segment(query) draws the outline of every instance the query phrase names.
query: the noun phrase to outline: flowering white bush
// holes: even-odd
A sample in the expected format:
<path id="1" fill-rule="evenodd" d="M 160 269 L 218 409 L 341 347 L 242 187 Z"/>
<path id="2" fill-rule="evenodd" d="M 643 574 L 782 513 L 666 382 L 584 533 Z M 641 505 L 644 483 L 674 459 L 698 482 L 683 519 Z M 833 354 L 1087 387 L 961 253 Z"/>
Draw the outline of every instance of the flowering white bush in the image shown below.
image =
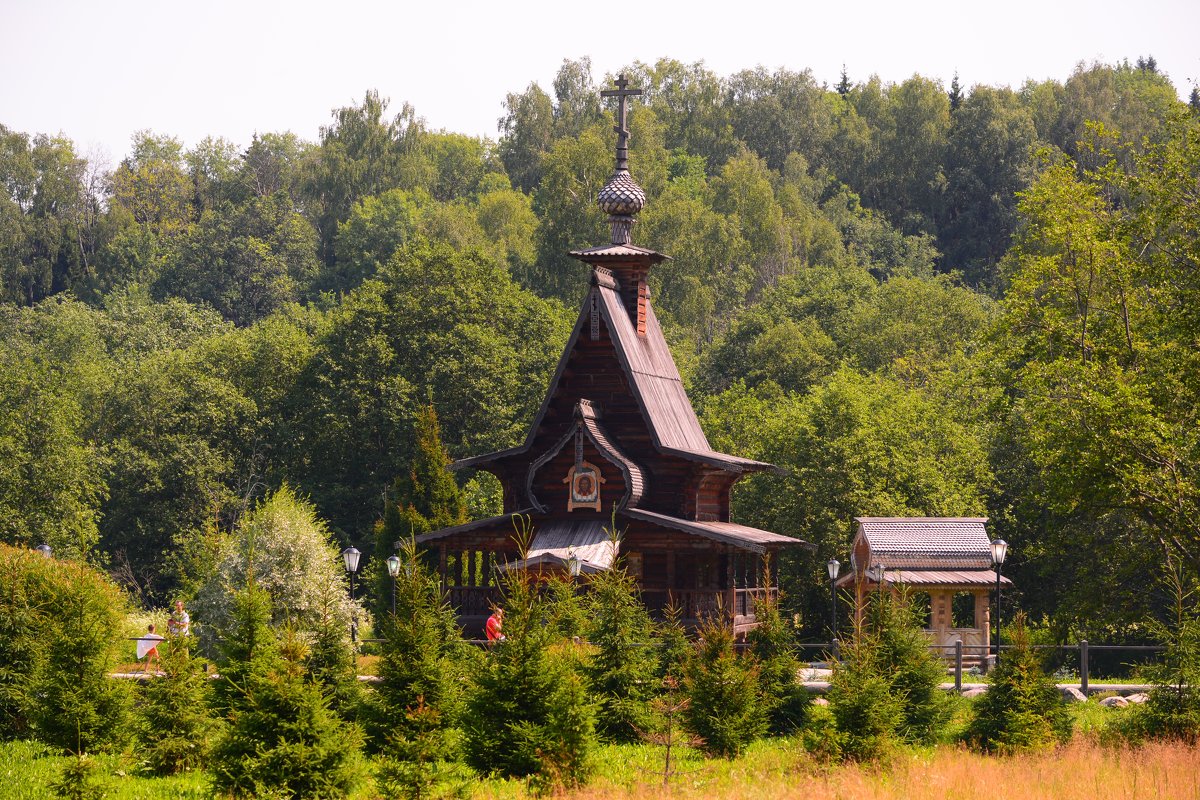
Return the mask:
<path id="1" fill-rule="evenodd" d="M 296 496 L 286 485 L 262 502 L 242 519 L 235 532 L 222 547 L 216 572 L 200 589 L 193 604 L 193 619 L 207 649 L 211 648 L 216 636 L 229 625 L 234 594 L 245 586 L 251 573 L 259 587 L 267 592 L 271 600 L 272 622 L 277 627 L 290 626 L 303 634 L 331 624 L 345 631 L 348 639 L 353 613 L 361 630 L 369 625 L 360 603 L 351 604 L 346 588 L 346 576 L 339 549 L 332 541 L 326 524 L 318 518 L 312 504 Z"/>

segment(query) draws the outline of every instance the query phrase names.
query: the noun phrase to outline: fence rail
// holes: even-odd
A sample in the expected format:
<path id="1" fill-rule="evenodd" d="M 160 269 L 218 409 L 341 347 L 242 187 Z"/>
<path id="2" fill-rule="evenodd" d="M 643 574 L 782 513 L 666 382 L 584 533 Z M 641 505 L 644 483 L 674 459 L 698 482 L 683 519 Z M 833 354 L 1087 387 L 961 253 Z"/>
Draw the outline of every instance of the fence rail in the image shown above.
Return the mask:
<path id="1" fill-rule="evenodd" d="M 1103 645 L 1091 644 L 1085 638 L 1077 644 L 1051 645 L 1029 645 L 1030 650 L 1079 651 L 1080 690 L 1086 695 L 1089 691 L 1090 665 L 1090 655 L 1092 651 L 1137 652 L 1160 652 L 1166 649 L 1163 645 Z M 928 649 L 942 651 L 953 651 L 955 691 L 962 691 L 963 662 L 964 654 L 971 651 L 982 654 L 986 657 L 996 652 L 997 645 L 965 645 L 960 640 L 953 644 L 943 645 L 930 644 Z M 819 649 L 831 653 L 834 658 L 838 657 L 839 642 L 801 643 L 797 646 L 803 649 Z M 999 650 L 1009 650 L 1013 646 L 1001 644 Z"/>
<path id="2" fill-rule="evenodd" d="M 1090 683 L 1090 655 L 1092 651 L 1160 652 L 1166 649 L 1163 645 L 1114 645 L 1092 644 L 1084 638 L 1077 644 L 1051 645 L 1029 645 L 1030 650 L 1079 651 L 1080 691 L 1088 695 Z M 996 650 L 996 645 L 967 645 L 958 640 L 954 644 L 943 645 L 929 644 L 928 649 L 939 651 L 953 651 L 954 689 L 961 693 L 963 685 L 964 655 L 969 652 L 975 652 L 989 658 Z M 822 651 L 829 654 L 833 660 L 839 659 L 840 641 L 825 642 L 796 642 L 797 649 Z M 481 647 L 486 647 L 490 643 L 485 639 L 467 639 L 467 643 Z M 129 637 L 128 641 L 139 641 L 152 640 L 158 642 L 166 640 L 153 637 Z M 386 639 L 376 638 L 360 639 L 364 643 L 383 643 Z M 752 646 L 746 642 L 736 642 L 734 648 L 743 649 Z M 657 643 L 646 642 L 634 645 L 640 647 L 654 647 Z M 1009 650 L 1013 646 L 1001 644 L 999 650 Z"/>

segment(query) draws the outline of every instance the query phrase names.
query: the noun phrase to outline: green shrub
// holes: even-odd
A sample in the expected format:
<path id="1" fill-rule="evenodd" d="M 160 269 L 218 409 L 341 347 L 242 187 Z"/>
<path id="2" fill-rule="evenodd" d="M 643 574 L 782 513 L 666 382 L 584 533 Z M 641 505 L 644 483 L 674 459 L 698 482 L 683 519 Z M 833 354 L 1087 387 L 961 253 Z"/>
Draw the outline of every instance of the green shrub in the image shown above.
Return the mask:
<path id="1" fill-rule="evenodd" d="M 808 711 L 805 727 L 800 731 L 800 741 L 805 751 L 816 761 L 823 764 L 842 760 L 844 756 L 840 743 L 841 738 L 839 734 L 836 721 L 829 707 L 814 704 Z"/>
<path id="2" fill-rule="evenodd" d="M 1193 600 L 1194 592 L 1185 590 L 1183 576 L 1174 567 L 1167 572 L 1167 584 L 1172 593 L 1172 624 L 1168 626 L 1156 621 L 1150 621 L 1150 629 L 1166 646 L 1160 660 L 1145 671 L 1146 678 L 1154 685 L 1145 704 L 1130 710 L 1119 727 L 1125 738 L 1136 740 L 1151 738 L 1178 739 L 1194 745 L 1200 738 L 1200 613 L 1195 609 Z"/>
<path id="3" fill-rule="evenodd" d="M 638 741 L 649 723 L 649 703 L 654 693 L 657 654 L 653 646 L 653 623 L 638 597 L 636 583 L 622 567 L 594 574 L 587 597 L 590 622 L 585 633 L 594 648 L 585 668 L 592 695 L 598 699 L 597 730 L 607 741 L 631 743 Z"/>
<path id="4" fill-rule="evenodd" d="M 58 778 L 50 787 L 54 792 L 54 796 L 66 800 L 101 800 L 109 794 L 107 782 L 105 781 L 102 768 L 95 759 L 85 754 L 80 753 L 66 761 Z"/>
<path id="5" fill-rule="evenodd" d="M 320 686 L 306 679 L 304 664 L 306 647 L 295 633 L 288 630 L 278 648 L 258 648 L 252 657 L 255 665 L 241 671 L 242 683 L 235 687 L 241 698 L 232 709 L 229 726 L 214 746 L 211 768 L 214 792 L 237 798 L 277 797 L 331 798 L 347 796 L 358 779 L 361 736 L 355 727 L 344 722 L 332 711 Z"/>
<path id="6" fill-rule="evenodd" d="M 801 663 L 796 653 L 794 632 L 785 622 L 775 598 L 767 597 L 757 601 L 755 608 L 758 625 L 748 636 L 749 648 L 759 663 L 759 681 L 768 716 L 770 732 L 778 734 L 791 733 L 803 727 L 811 699 L 810 694 L 800 680 Z"/>
<path id="7" fill-rule="evenodd" d="M 43 589 L 54 581 L 53 571 L 58 564 L 32 551 L 0 545 L 0 739 L 17 739 L 30 735 L 29 711 L 36 707 L 32 691 L 32 682 L 46 656 L 46 649 L 42 630 L 49 605 Z"/>
<path id="8" fill-rule="evenodd" d="M 82 563 L 58 559 L 48 560 L 38 553 L 0 546 L 0 594 L 5 611 L 13 614 L 2 623 L 13 638 L 0 644 L 0 701 L 16 713 L 2 724 L 12 736 L 27 726 L 39 740 L 72 753 L 119 748 L 131 736 L 131 693 L 128 684 L 107 677 L 118 663 L 127 606 L 123 592 L 103 574 Z"/>
<path id="9" fill-rule="evenodd" d="M 498 642 L 475 672 L 463 719 L 466 761 L 480 773 L 511 777 L 530 777 L 536 784 L 569 786 L 583 783 L 591 771 L 591 754 L 595 747 L 594 714 L 572 644 L 554 644 L 544 604 L 529 576 L 515 572 L 506 578 L 504 641 Z"/>
<path id="10" fill-rule="evenodd" d="M 988 691 L 975 701 L 975 716 L 967 728 L 966 739 L 974 747 L 983 751 L 1006 753 L 1047 748 L 1070 738 L 1071 730 L 1070 718 L 1064 702 L 1051 678 L 1045 674 L 1040 660 L 1030 646 L 1023 613 L 1017 613 L 1009 630 L 1009 646 L 988 678 Z"/>
<path id="11" fill-rule="evenodd" d="M 204 663 L 191 654 L 194 641 L 191 637 L 173 636 L 162 646 L 161 667 L 164 676 L 151 679 L 145 687 L 140 712 L 142 723 L 142 754 L 150 771 L 159 774 L 173 774 L 203 767 L 207 762 L 212 740 L 218 729 L 218 724 L 210 709 L 212 691 Z"/>
<path id="12" fill-rule="evenodd" d="M 899 732 L 903 719 L 903 702 L 892 690 L 891 680 L 880 671 L 879 641 L 860 622 L 850 638 L 843 641 L 841 650 L 842 660 L 834 663 L 828 697 L 837 734 L 835 747 L 826 745 L 826 755 L 837 752 L 843 758 L 862 761 L 879 759 L 889 754 L 900 741 Z"/>
<path id="13" fill-rule="evenodd" d="M 752 655 L 738 655 L 735 651 L 732 629 L 721 619 L 710 619 L 701 626 L 697 643 L 685 666 L 683 687 L 689 703 L 683 717 L 688 730 L 703 740 L 703 747 L 709 754 L 732 758 L 742 752 L 746 745 L 767 731 L 767 707 L 761 695 L 758 667 Z"/>
<path id="14" fill-rule="evenodd" d="M 349 631 L 353 618 L 365 627 L 367 615 L 356 603 L 351 603 L 346 593 L 344 564 L 325 523 L 317 517 L 315 507 L 284 486 L 242 518 L 234 534 L 221 544 L 217 568 L 200 588 L 192 605 L 193 619 L 203 623 L 195 628 L 206 653 L 213 654 L 219 647 L 212 635 L 229 627 L 233 614 L 236 593 L 252 581 L 267 593 L 270 624 L 278 628 L 288 626 L 309 636 L 330 623 L 340 630 Z"/>

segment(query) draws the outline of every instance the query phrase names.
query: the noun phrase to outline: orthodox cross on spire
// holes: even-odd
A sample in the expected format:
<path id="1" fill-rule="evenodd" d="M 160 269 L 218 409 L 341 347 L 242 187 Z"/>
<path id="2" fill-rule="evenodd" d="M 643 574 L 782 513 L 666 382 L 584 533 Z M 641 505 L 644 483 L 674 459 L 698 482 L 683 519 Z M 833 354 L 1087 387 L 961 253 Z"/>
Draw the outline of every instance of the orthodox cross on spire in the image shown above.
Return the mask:
<path id="1" fill-rule="evenodd" d="M 618 88 L 614 90 L 601 90 L 601 97 L 618 97 L 618 121 L 613 130 L 618 134 L 617 146 L 616 167 L 617 171 L 628 170 L 628 145 L 629 133 L 627 125 L 627 98 L 644 94 L 642 89 L 629 89 L 626 77 L 622 74 L 616 79 L 615 83 Z"/>
<path id="2" fill-rule="evenodd" d="M 611 240 L 614 245 L 628 244 L 632 241 L 630 235 L 635 215 L 644 207 L 646 199 L 644 192 L 631 177 L 628 167 L 628 148 L 629 132 L 627 126 L 627 97 L 642 95 L 642 89 L 628 89 L 628 82 L 623 74 L 616 79 L 617 90 L 601 90 L 602 97 L 617 97 L 619 101 L 618 114 L 618 124 L 613 128 L 618 133 L 615 170 L 597 196 L 598 206 L 608 215 L 612 233 Z"/>

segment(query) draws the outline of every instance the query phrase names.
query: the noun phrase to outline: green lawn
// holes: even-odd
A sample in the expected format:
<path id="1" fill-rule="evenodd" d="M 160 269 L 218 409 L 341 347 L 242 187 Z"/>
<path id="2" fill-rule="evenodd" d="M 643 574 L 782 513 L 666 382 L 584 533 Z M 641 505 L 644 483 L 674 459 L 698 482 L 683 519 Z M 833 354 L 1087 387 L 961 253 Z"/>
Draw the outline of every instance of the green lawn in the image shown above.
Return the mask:
<path id="1" fill-rule="evenodd" d="M 788 775 L 809 774 L 816 768 L 796 739 L 776 738 L 755 742 L 741 758 L 731 760 L 709 759 L 685 748 L 677 752 L 671 785 L 685 793 L 704 793 L 704 787 L 730 789 L 742 781 L 758 783 L 786 782 Z M 645 745 L 612 745 L 599 748 L 595 760 L 596 772 L 584 794 L 606 796 L 649 796 L 662 787 L 664 763 L 662 748 Z M 209 797 L 207 774 L 201 773 L 165 778 L 140 776 L 135 752 L 98 757 L 110 800 L 198 800 Z M 0 796 L 7 800 L 43 800 L 51 795 L 49 789 L 71 757 L 55 754 L 42 745 L 31 742 L 0 743 Z M 1077 733 L 1092 735 L 1123 713 L 1092 702 L 1069 705 Z M 954 713 L 941 746 L 911 750 L 912 758 L 933 759 L 944 750 L 957 750 L 952 741 L 970 719 L 970 700 L 953 697 Z M 482 780 L 475 783 L 472 797 L 511 800 L 528 797 L 523 781 Z M 365 774 L 352 800 L 371 800 L 377 797 L 370 774 Z M 828 715 L 827 709 L 813 708 L 813 714 Z"/>

